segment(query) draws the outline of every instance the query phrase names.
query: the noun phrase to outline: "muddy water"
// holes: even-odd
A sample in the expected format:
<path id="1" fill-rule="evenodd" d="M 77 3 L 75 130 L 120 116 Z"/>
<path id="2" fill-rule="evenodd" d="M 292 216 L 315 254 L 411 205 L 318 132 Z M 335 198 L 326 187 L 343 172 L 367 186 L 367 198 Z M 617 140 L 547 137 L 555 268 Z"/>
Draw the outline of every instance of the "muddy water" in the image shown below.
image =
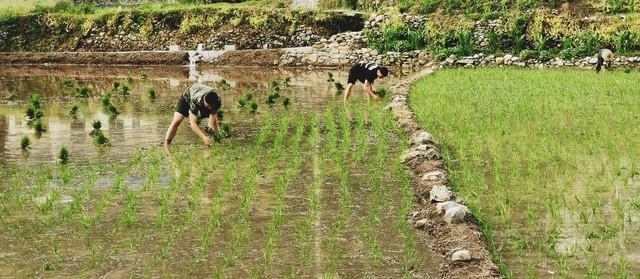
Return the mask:
<path id="1" fill-rule="evenodd" d="M 2 101 L 0 107 L 0 161 L 17 160 L 27 157 L 37 161 L 53 161 L 61 145 L 69 147 L 73 158 L 86 159 L 100 157 L 125 159 L 138 147 L 157 145 L 161 143 L 173 113 L 173 107 L 181 93 L 195 81 L 214 86 L 224 78 L 231 86 L 228 90 L 220 90 L 225 112 L 225 121 L 231 124 L 233 140 L 241 140 L 251 136 L 261 116 L 247 117 L 238 110 L 238 101 L 248 89 L 254 90 L 259 100 L 259 112 L 268 109 L 264 102 L 271 79 L 279 81 L 283 95 L 291 98 L 291 110 L 309 112 L 320 110 L 328 101 L 336 99 L 336 89 L 327 83 L 327 71 L 280 70 L 257 68 L 207 68 L 196 71 L 183 67 L 107 67 L 75 66 L 61 67 L 15 66 L 0 69 L 0 92 Z M 24 118 L 25 104 L 31 91 L 37 91 L 45 97 L 44 112 L 44 121 L 47 131 L 37 136 Z M 99 97 L 112 88 L 113 82 L 117 80 L 123 84 L 131 77 L 131 94 L 125 97 L 117 96 L 111 99 L 121 113 L 114 119 L 102 108 Z M 96 148 L 89 134 L 92 122 L 97 119 L 102 122 L 102 129 L 113 144 L 111 148 L 103 149 Z M 90 88 L 92 95 L 89 99 L 73 98 L 73 88 L 64 87 L 64 79 L 72 79 L 75 85 L 84 85 Z M 184 122 L 175 140 L 178 144 L 200 142 Z M 20 137 L 27 134 L 33 141 L 29 152 L 22 152 L 19 148 Z M 73 103 L 79 104 L 80 110 L 77 119 L 70 118 L 68 113 Z M 346 74 L 342 71 L 333 71 L 336 80 L 346 84 Z M 149 99 L 146 92 L 151 87 L 156 88 L 158 97 L 155 101 Z M 19 93 L 16 101 L 6 101 L 6 97 L 12 89 Z M 290 88 L 282 85 L 286 76 L 291 77 Z M 141 73 L 146 73 L 148 77 L 144 81 Z M 363 89 L 357 88 L 356 95 Z"/>
<path id="2" fill-rule="evenodd" d="M 16 89 L 19 95 L 16 101 L 4 101 L 0 108 L 0 158 L 4 163 L 48 165 L 52 169 L 35 168 L 29 172 L 1 173 L 0 195 L 0 277 L 88 277 L 92 278 L 155 277 L 210 278 L 380 278 L 436 278 L 442 260 L 429 249 L 430 241 L 424 232 L 412 231 L 417 262 L 407 267 L 404 237 L 396 230 L 401 196 L 398 178 L 388 175 L 381 182 L 385 198 L 377 217 L 378 223 L 368 224 L 366 219 L 372 206 L 373 194 L 363 164 L 348 163 L 352 202 L 344 229 L 333 238 L 331 232 L 340 213 L 340 179 L 330 158 L 322 153 L 314 157 L 308 147 L 301 148 L 302 164 L 290 182 L 284 196 L 284 220 L 275 240 L 274 258 L 268 264 L 264 262 L 266 236 L 276 207 L 274 181 L 284 175 L 285 167 L 293 157 L 285 152 L 272 169 L 263 166 L 272 156 L 267 146 L 256 146 L 252 139 L 258 132 L 266 115 L 275 114 L 274 131 L 285 112 L 283 108 L 269 108 L 263 103 L 270 80 L 291 77 L 291 87 L 282 87 L 281 94 L 292 99 L 291 114 L 298 112 L 308 117 L 315 114 L 322 116 L 327 103 L 339 97 L 327 82 L 327 72 L 216 68 L 202 70 L 196 73 L 184 68 L 144 68 L 149 78 L 142 80 L 139 68 L 58 67 L 54 68 L 25 67 L 0 70 L 0 92 Z M 230 89 L 221 91 L 226 122 L 232 125 L 232 138 L 224 143 L 215 145 L 212 153 L 201 148 L 198 140 L 184 123 L 175 138 L 176 153 L 170 158 L 164 157 L 159 145 L 172 114 L 172 106 L 185 88 L 197 80 L 214 86 L 222 78 L 232 84 Z M 45 121 L 48 130 L 37 138 L 24 119 L 24 102 L 32 89 L 45 95 Z M 98 95 L 111 88 L 114 80 L 124 81 L 131 76 L 131 95 L 111 99 L 121 113 L 114 119 L 102 109 Z M 252 150 L 256 150 L 256 160 L 260 168 L 250 212 L 246 220 L 241 217 L 239 204 L 243 201 L 243 189 L 249 179 L 248 161 Z M 309 217 L 308 189 L 319 175 L 325 179 L 314 193 L 319 196 L 320 212 L 312 223 L 307 242 L 301 241 L 297 226 Z M 253 116 L 237 108 L 237 101 L 247 89 L 254 89 L 260 102 L 259 114 Z M 63 170 L 52 164 L 61 145 L 67 145 L 71 151 L 70 182 L 63 183 Z M 112 145 L 105 149 L 97 148 L 89 134 L 93 119 L 100 119 Z M 70 78 L 91 88 L 94 97 L 79 101 L 61 84 Z M 202 234 L 211 223 L 212 209 L 222 199 L 220 227 L 208 236 L 210 243 L 202 245 Z M 378 243 L 381 256 L 379 262 L 373 262 L 363 234 L 369 228 Z M 217 195 L 225 182 L 224 173 L 227 168 L 233 168 L 236 174 L 229 191 L 222 198 Z M 135 222 L 129 228 L 124 221 L 131 193 L 135 193 Z M 233 241 L 244 224 L 249 226 L 238 252 L 234 250 Z M 23 152 L 18 147 L 20 137 L 26 134 L 33 139 L 31 149 Z M 74 102 L 81 105 L 79 117 L 73 120 L 66 113 Z M 165 226 L 159 225 L 163 200 L 169 200 Z M 149 86 L 157 89 L 159 98 L 153 102 L 144 94 Z M 341 254 L 333 268 L 329 262 L 336 252 L 329 248 L 332 242 Z M 193 192 L 198 179 L 206 176 L 203 193 Z M 387 160 L 393 160 L 401 149 L 400 145 L 392 145 Z M 301 250 L 310 250 L 311 258 L 307 264 L 301 258 Z M 336 80 L 344 82 L 347 74 L 334 71 Z M 46 203 L 53 198 L 55 206 L 47 212 Z M 201 204 L 189 213 L 194 202 L 193 194 Z M 211 166 L 195 163 L 203 160 L 217 162 Z M 358 99 L 363 97 L 358 87 L 353 95 Z M 375 138 L 370 130 L 370 142 L 375 145 Z"/>

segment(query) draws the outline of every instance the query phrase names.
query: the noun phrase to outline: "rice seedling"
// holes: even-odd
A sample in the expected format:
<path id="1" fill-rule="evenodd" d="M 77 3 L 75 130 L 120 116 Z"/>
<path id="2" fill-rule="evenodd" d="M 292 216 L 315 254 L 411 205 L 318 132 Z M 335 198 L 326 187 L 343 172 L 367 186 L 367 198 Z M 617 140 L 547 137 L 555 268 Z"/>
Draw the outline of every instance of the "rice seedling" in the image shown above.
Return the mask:
<path id="1" fill-rule="evenodd" d="M 224 90 L 227 90 L 231 88 L 231 85 L 224 79 L 222 79 L 216 83 L 218 87 Z"/>
<path id="2" fill-rule="evenodd" d="M 222 131 L 223 131 L 225 136 L 228 137 L 230 137 L 231 133 L 230 132 L 230 124 L 226 123 L 223 123 L 222 126 Z"/>
<path id="3" fill-rule="evenodd" d="M 69 151 L 67 147 L 66 146 L 62 146 L 59 151 L 58 154 L 58 162 L 62 164 L 64 164 L 68 163 L 69 159 Z"/>
<path id="4" fill-rule="evenodd" d="M 73 104 L 70 109 L 69 112 L 70 117 L 76 119 L 78 115 L 79 107 L 77 104 Z"/>
<path id="5" fill-rule="evenodd" d="M 271 80 L 270 84 L 270 88 L 271 90 L 276 92 L 280 91 L 279 82 L 276 80 Z"/>
<path id="6" fill-rule="evenodd" d="M 112 86 L 114 90 L 118 90 L 118 88 L 119 88 L 121 84 L 119 80 L 115 80 L 114 82 L 113 80 Z"/>
<path id="7" fill-rule="evenodd" d="M 150 100 L 154 100 L 157 99 L 157 93 L 155 88 L 153 87 L 151 87 L 147 89 L 147 96 L 148 96 Z"/>
<path id="8" fill-rule="evenodd" d="M 87 86 L 83 85 L 81 85 L 75 88 L 75 96 L 81 98 L 87 98 L 91 95 L 91 91 L 90 90 Z"/>
<path id="9" fill-rule="evenodd" d="M 36 133 L 37 134 L 39 134 L 45 132 L 46 130 L 43 123 L 41 119 L 37 119 L 33 121 L 31 125 L 32 125 L 32 127 Z"/>
<path id="10" fill-rule="evenodd" d="M 289 76 L 287 75 L 284 80 L 283 83 L 284 86 L 286 87 L 290 87 L 291 83 L 290 85 L 291 81 L 291 76 Z"/>
<path id="11" fill-rule="evenodd" d="M 375 93 L 382 99 L 384 99 L 388 94 L 388 90 L 385 88 L 378 88 Z"/>
<path id="12" fill-rule="evenodd" d="M 102 147 L 109 145 L 110 140 L 101 132 L 97 132 L 94 139 L 95 144 Z M 99 131 L 101 130 L 96 130 Z M 95 129 L 94 131 L 96 131 Z"/>
<path id="13" fill-rule="evenodd" d="M 327 75 L 328 76 L 327 81 L 328 83 L 332 83 L 336 80 L 334 80 L 334 76 L 332 72 L 328 72 Z"/>
<path id="14" fill-rule="evenodd" d="M 22 150 L 26 150 L 29 146 L 31 143 L 31 141 L 29 137 L 25 135 L 21 138 L 20 143 L 20 147 Z"/>
<path id="15" fill-rule="evenodd" d="M 256 102 L 251 102 L 250 107 L 250 113 L 253 114 L 257 113 L 258 105 Z"/>
<path id="16" fill-rule="evenodd" d="M 222 109 L 218 109 L 216 112 L 217 117 L 218 121 L 224 121 L 224 117 L 225 111 Z"/>
<path id="17" fill-rule="evenodd" d="M 285 96 L 283 99 L 282 103 L 285 108 L 288 108 L 290 104 L 290 98 Z"/>
<path id="18" fill-rule="evenodd" d="M 131 77 L 130 75 L 125 78 L 127 79 L 125 79 L 127 84 L 131 84 L 133 81 L 132 75 Z"/>
<path id="19" fill-rule="evenodd" d="M 5 98 L 5 100 L 10 101 L 15 101 L 17 99 L 18 95 L 16 90 L 10 90 Z"/>
<path id="20" fill-rule="evenodd" d="M 141 74 L 141 80 L 143 81 L 147 81 L 148 79 L 148 74 L 144 71 L 142 71 Z M 132 81 L 128 81 L 129 83 Z"/>
<path id="21" fill-rule="evenodd" d="M 95 136 L 101 134 L 103 134 L 102 133 L 101 129 L 102 125 L 100 120 L 95 120 L 92 122 L 92 126 L 93 130 L 89 133 L 91 136 Z"/>
<path id="22" fill-rule="evenodd" d="M 480 71 L 445 70 L 418 84 L 412 91 L 411 104 L 421 122 L 435 134 L 440 134 L 444 155 L 451 163 L 450 179 L 453 186 L 471 206 L 476 216 L 482 216 L 497 229 L 484 231 L 490 244 L 499 243 L 503 250 L 493 250 L 498 262 L 503 255 L 507 264 L 501 263 L 504 274 L 511 274 L 505 267 L 510 268 L 514 277 L 525 277 L 532 263 L 544 261 L 558 262 L 570 274 L 584 274 L 588 277 L 611 276 L 616 272 L 615 265 L 605 264 L 610 258 L 624 256 L 613 242 L 636 241 L 623 233 L 626 216 L 625 202 L 618 198 L 627 195 L 625 171 L 620 162 L 637 160 L 640 154 L 631 146 L 639 142 L 629 133 L 637 129 L 628 125 L 630 115 L 638 112 L 632 104 L 638 100 L 631 92 L 633 78 L 621 72 L 611 72 L 616 77 L 601 78 L 589 72 L 572 70 L 544 70 L 487 69 Z M 588 243 L 577 242 L 576 247 L 565 248 L 571 256 L 559 256 L 555 249 L 566 245 L 563 241 L 567 230 L 574 231 Z M 523 258 L 518 256 L 526 253 L 537 256 Z M 533 136 L 531 130 L 540 131 Z"/>
<path id="23" fill-rule="evenodd" d="M 121 84 L 119 88 L 120 90 L 121 95 L 125 96 L 130 94 L 130 89 L 131 89 L 129 81 L 128 83 Z"/>
<path id="24" fill-rule="evenodd" d="M 280 98 L 280 94 L 276 91 L 270 91 L 267 97 L 266 104 L 269 104 L 267 105 L 271 106 L 276 103 L 277 99 Z"/>
<path id="25" fill-rule="evenodd" d="M 102 95 L 101 94 L 100 101 L 101 103 L 104 108 L 106 108 L 113 104 L 111 104 L 111 91 L 107 91 L 107 92 Z"/>
<path id="26" fill-rule="evenodd" d="M 114 105 L 110 104 L 106 107 L 106 109 L 111 115 L 111 117 L 116 117 L 120 112 Z"/>
<path id="27" fill-rule="evenodd" d="M 74 80 L 72 79 L 64 79 L 63 82 L 63 86 L 69 88 L 73 87 L 74 83 Z"/>
<path id="28" fill-rule="evenodd" d="M 342 94 L 342 91 L 343 93 L 345 89 L 342 83 L 340 82 L 335 82 L 334 85 L 336 89 L 336 93 L 337 95 Z"/>

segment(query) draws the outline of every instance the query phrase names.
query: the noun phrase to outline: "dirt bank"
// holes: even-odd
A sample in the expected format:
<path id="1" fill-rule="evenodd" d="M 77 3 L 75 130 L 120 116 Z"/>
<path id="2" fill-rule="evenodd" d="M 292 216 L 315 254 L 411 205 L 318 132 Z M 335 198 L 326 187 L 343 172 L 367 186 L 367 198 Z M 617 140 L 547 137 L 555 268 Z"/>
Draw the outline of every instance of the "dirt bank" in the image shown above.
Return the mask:
<path id="1" fill-rule="evenodd" d="M 115 65 L 188 65 L 189 61 L 189 56 L 187 52 L 178 52 L 8 52 L 0 53 L 0 64 L 60 64 Z"/>
<path id="2" fill-rule="evenodd" d="M 402 81 L 393 88 L 395 95 L 387 108 L 391 110 L 395 121 L 411 139 L 411 147 L 403 156 L 403 161 L 410 172 L 414 181 L 414 189 L 422 204 L 421 210 L 415 214 L 416 226 L 425 230 L 434 237 L 433 249 L 443 257 L 444 262 L 440 270 L 440 278 L 458 278 L 462 279 L 473 278 L 502 278 L 498 268 L 492 261 L 478 221 L 468 212 L 454 222 L 447 222 L 443 217 L 443 212 L 438 212 L 437 203 L 432 203 L 431 191 L 434 187 L 443 188 L 448 188 L 446 164 L 432 136 L 421 127 L 408 105 L 408 100 L 411 84 L 434 71 L 430 66 L 423 71 Z M 460 200 L 456 201 L 455 193 L 447 192 L 452 195 L 438 201 L 442 204 L 448 200 L 452 203 L 463 204 Z M 466 251 L 470 257 L 461 260 L 453 254 L 459 251 Z"/>

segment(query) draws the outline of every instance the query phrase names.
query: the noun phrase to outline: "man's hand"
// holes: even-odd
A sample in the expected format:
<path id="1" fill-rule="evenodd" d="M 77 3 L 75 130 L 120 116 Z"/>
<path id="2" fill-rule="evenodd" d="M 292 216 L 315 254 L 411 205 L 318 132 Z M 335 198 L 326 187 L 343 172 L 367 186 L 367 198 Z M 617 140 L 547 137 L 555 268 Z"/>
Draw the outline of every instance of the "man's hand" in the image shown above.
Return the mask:
<path id="1" fill-rule="evenodd" d="M 203 142 L 207 147 L 211 147 L 213 143 L 211 139 L 207 136 L 203 136 L 202 138 Z"/>

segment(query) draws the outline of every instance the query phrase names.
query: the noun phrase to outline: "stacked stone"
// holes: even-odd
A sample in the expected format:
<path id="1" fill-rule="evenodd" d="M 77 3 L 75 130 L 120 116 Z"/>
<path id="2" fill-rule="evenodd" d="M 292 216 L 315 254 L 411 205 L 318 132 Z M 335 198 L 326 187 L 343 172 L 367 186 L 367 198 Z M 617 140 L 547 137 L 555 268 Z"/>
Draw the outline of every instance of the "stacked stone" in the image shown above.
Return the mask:
<path id="1" fill-rule="evenodd" d="M 470 56 L 458 57 L 454 55 L 449 56 L 445 61 L 441 63 L 444 66 L 468 67 L 498 66 L 502 65 L 522 67 L 542 68 L 553 67 L 568 67 L 593 68 L 597 62 L 597 58 L 593 56 L 574 60 L 564 60 L 559 57 L 557 57 L 548 61 L 544 61 L 537 59 L 531 59 L 523 60 L 519 57 L 511 54 L 507 54 L 503 56 L 486 55 L 481 53 Z M 636 67 L 640 66 L 640 57 L 626 57 L 622 56 L 614 59 L 613 64 L 612 62 L 613 67 Z"/>

